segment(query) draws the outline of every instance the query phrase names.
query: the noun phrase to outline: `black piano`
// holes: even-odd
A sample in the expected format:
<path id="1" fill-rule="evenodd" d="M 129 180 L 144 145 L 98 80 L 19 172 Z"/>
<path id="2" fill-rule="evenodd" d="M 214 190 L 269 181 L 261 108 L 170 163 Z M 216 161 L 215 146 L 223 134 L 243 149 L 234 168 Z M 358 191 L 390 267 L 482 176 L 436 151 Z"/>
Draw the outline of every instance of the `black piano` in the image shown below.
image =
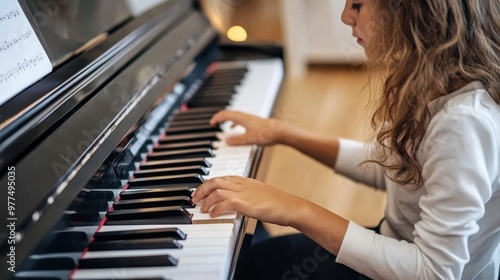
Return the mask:
<path id="1" fill-rule="evenodd" d="M 253 146 L 228 147 L 224 142 L 224 136 L 242 132 L 242 128 L 225 125 L 213 127 L 207 123 L 214 113 L 225 108 L 244 111 L 265 117 L 270 116 L 283 78 L 283 62 L 280 47 L 221 44 L 220 37 L 205 16 L 199 2 L 188 0 L 159 1 L 150 7 L 139 9 L 133 6 L 145 1 L 102 1 L 96 0 L 36 1 L 20 0 L 20 4 L 50 59 L 53 70 L 0 105 L 0 153 L 1 219 L 6 226 L 0 226 L 0 279 L 82 280 L 87 279 L 205 279 L 232 279 L 248 218 L 234 213 L 212 219 L 190 200 L 190 193 L 204 181 L 215 176 L 232 175 L 255 177 L 263 149 Z M 11 11 L 1 11 L 1 15 L 19 16 Z"/>

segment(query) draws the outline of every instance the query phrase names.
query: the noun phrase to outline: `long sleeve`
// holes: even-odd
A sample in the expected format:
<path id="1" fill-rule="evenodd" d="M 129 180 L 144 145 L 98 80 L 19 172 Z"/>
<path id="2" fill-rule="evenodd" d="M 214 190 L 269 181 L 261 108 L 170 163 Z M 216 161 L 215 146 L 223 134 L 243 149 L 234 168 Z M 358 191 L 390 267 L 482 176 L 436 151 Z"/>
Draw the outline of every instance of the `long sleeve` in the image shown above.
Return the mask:
<path id="1" fill-rule="evenodd" d="M 372 163 L 365 163 L 360 165 L 362 162 L 370 158 L 370 150 L 362 142 L 346 139 L 339 139 L 339 152 L 334 170 L 339 174 L 341 174 L 355 181 L 381 189 L 385 189 L 385 178 L 383 170 L 379 165 Z"/>
<path id="2" fill-rule="evenodd" d="M 500 261 L 500 176 L 500 108 L 488 96 L 485 92 L 460 96 L 445 104 L 441 110 L 433 117 L 419 150 L 423 171 L 424 185 L 419 191 L 410 191 L 387 180 L 388 203 L 385 224 L 380 235 L 350 222 L 337 258 L 337 262 L 345 264 L 369 277 L 376 279 L 494 279 L 489 277 L 498 277 L 498 269 Z"/>

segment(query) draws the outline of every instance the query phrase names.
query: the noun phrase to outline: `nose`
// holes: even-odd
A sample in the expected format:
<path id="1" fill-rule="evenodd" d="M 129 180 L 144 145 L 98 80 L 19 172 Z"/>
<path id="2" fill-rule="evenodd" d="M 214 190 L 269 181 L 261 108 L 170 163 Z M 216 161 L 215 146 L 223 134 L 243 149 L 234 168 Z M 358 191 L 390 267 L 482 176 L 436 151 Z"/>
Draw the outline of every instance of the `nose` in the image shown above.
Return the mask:
<path id="1" fill-rule="evenodd" d="M 346 0 L 345 3 L 345 4 L 341 17 L 342 22 L 347 25 L 352 27 L 356 25 L 355 19 L 352 13 L 353 12 L 350 8 L 349 3 L 347 3 L 351 0 Z"/>

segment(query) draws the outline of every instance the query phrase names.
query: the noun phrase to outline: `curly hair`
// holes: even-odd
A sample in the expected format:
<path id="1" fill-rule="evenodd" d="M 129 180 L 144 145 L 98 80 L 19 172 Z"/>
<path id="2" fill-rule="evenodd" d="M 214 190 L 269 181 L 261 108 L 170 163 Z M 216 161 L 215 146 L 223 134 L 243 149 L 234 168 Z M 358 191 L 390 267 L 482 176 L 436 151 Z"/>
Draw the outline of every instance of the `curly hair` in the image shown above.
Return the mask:
<path id="1" fill-rule="evenodd" d="M 383 76 L 382 93 L 372 120 L 372 125 L 375 129 L 374 139 L 379 144 L 374 153 L 375 162 L 386 168 L 386 174 L 394 181 L 410 189 L 418 189 L 423 185 L 422 168 L 417 160 L 417 152 L 430 120 L 427 104 L 432 100 L 450 93 L 472 81 L 480 81 L 495 101 L 500 104 L 500 0 L 374 0 L 371 30 L 371 42 L 377 43 L 367 45 L 366 52 L 374 66 L 383 68 Z"/>

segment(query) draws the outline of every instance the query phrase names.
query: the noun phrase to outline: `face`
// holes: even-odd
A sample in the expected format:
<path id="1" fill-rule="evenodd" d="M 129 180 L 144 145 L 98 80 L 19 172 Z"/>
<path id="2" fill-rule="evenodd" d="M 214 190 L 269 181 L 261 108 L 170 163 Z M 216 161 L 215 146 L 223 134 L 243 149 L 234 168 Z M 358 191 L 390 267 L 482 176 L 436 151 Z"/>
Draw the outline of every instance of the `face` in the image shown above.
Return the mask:
<path id="1" fill-rule="evenodd" d="M 357 39 L 357 43 L 366 48 L 370 41 L 369 36 L 369 30 L 371 19 L 371 13 L 369 3 L 372 0 L 346 0 L 346 2 L 343 13 L 341 18 L 343 22 L 347 25 L 351 26 L 353 31 L 352 35 Z"/>

